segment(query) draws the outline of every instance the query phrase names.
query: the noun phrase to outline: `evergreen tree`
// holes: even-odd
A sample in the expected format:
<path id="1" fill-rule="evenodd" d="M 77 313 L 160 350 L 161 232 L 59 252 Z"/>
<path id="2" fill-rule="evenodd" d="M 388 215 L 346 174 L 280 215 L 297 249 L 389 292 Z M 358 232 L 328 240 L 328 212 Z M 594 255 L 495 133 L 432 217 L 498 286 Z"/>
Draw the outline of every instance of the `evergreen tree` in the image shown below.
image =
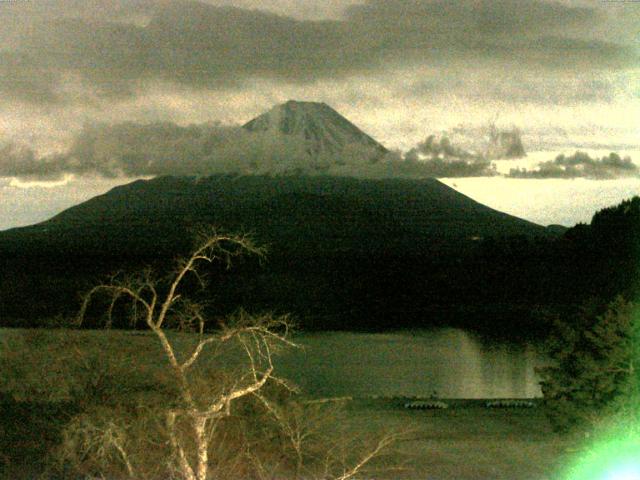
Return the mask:
<path id="1" fill-rule="evenodd" d="M 635 395 L 637 384 L 637 374 L 634 369 L 638 364 L 638 324 L 635 320 L 636 312 L 634 304 L 618 296 L 601 315 L 596 314 L 594 308 L 585 307 L 580 314 L 570 321 L 555 320 L 553 333 L 548 340 L 546 352 L 550 360 L 550 366 L 539 369 L 544 400 L 550 419 L 557 430 L 564 431 L 583 426 L 595 426 L 605 419 L 614 404 Z"/>

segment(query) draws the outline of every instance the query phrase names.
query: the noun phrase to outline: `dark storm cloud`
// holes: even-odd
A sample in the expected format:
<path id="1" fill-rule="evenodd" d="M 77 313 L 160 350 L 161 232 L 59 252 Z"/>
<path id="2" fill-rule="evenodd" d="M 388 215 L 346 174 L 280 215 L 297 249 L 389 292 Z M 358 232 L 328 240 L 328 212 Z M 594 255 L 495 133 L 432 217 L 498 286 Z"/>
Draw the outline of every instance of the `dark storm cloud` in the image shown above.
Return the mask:
<path id="1" fill-rule="evenodd" d="M 585 78 L 572 75 L 556 77 L 552 76 L 544 77 L 520 73 L 519 77 L 514 75 L 505 75 L 502 81 L 490 82 L 485 82 L 480 90 L 476 82 L 470 82 L 460 87 L 459 91 L 468 99 L 494 99 L 512 103 L 528 103 L 542 105 L 548 104 L 557 105 L 572 105 L 599 102 L 612 102 L 615 98 L 615 91 L 611 80 L 606 78 Z"/>
<path id="2" fill-rule="evenodd" d="M 58 177 L 61 173 L 56 165 L 53 175 L 49 174 L 47 167 L 45 166 L 46 160 L 42 158 L 37 158 L 36 153 L 27 147 L 11 143 L 0 146 L 0 177 L 16 177 L 53 178 Z"/>
<path id="3" fill-rule="evenodd" d="M 483 59 L 511 62 L 522 68 L 620 68 L 637 61 L 636 52 L 631 47 L 588 37 L 590 29 L 602 19 L 599 11 L 591 8 L 569 6 L 536 0 L 460 0 L 455 2 L 427 0 L 373 0 L 349 8 L 342 20 L 299 20 L 266 12 L 175 0 L 111 0 L 83 2 L 79 0 L 57 0 L 50 2 L 45 16 L 35 2 L 5 2 L 0 5 L 0 13 L 11 19 L 8 26 L 0 26 L 0 35 L 10 47 L 2 53 L 11 61 L 0 63 L 0 92 L 38 103 L 73 100 L 65 89 L 66 75 L 76 75 L 99 95 L 133 95 L 140 81 L 162 80 L 194 87 L 213 88 L 232 85 L 251 77 L 275 78 L 301 83 L 388 68 L 390 63 L 408 65 L 433 64 L 454 59 L 477 62 Z"/>
<path id="4" fill-rule="evenodd" d="M 639 175 L 640 171 L 629 157 L 621 158 L 617 153 L 611 153 L 607 156 L 597 159 L 592 158 L 586 153 L 579 151 L 570 156 L 558 155 L 553 161 L 541 162 L 536 170 L 512 169 L 508 176 L 512 178 L 530 178 L 537 179 L 560 178 L 586 178 L 599 180 L 626 177 L 635 177 Z"/>
<path id="5" fill-rule="evenodd" d="M 18 23 L 27 24 L 35 20 L 69 18 L 79 18 L 91 21 L 115 21 L 127 23 L 138 23 L 152 15 L 157 8 L 169 2 L 165 0 L 38 0 L 4 2 L 0 7 L 0 12 L 5 20 L 5 28 L 14 26 Z"/>
<path id="6" fill-rule="evenodd" d="M 596 14 L 593 9 L 581 7 L 570 7 L 554 2 L 547 2 L 535 0 L 458 0 L 454 2 L 447 0 L 371 0 L 362 5 L 350 6 L 347 15 L 351 21 L 377 25 L 384 29 L 391 24 L 401 24 L 411 28 L 412 32 L 427 32 L 443 31 L 442 27 L 446 25 L 466 27 L 474 34 L 492 36 L 502 33 L 545 31 L 551 27 L 565 27 L 571 24 L 593 21 Z M 447 34 L 455 35 L 455 31 Z"/>
<path id="7" fill-rule="evenodd" d="M 8 95 L 23 101 L 44 104 L 55 102 L 59 100 L 58 94 L 55 89 L 57 78 L 56 72 L 47 68 L 46 66 L 27 55 L 13 52 L 0 51 L 0 95 Z"/>
<path id="8" fill-rule="evenodd" d="M 616 97 L 615 83 L 612 79 L 604 77 L 593 78 L 578 77 L 574 74 L 564 75 L 549 74 L 544 76 L 527 72 L 503 72 L 498 79 L 488 71 L 480 71 L 476 70 L 472 76 L 454 78 L 450 75 L 436 75 L 432 78 L 418 78 L 406 88 L 406 92 L 420 97 L 442 95 L 452 91 L 470 101 L 497 101 L 515 104 L 526 103 L 536 105 L 572 105 L 614 101 Z"/>

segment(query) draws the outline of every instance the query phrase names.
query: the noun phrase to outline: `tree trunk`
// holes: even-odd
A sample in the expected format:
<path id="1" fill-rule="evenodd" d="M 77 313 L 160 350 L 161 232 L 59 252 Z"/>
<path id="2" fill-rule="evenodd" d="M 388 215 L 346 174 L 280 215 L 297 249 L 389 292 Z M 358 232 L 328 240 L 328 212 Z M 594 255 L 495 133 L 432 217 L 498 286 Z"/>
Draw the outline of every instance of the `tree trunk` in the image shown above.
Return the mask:
<path id="1" fill-rule="evenodd" d="M 197 450 L 197 480 L 206 480 L 208 471 L 208 442 L 206 436 L 206 428 L 207 418 L 204 416 L 194 416 L 194 428 L 196 436 Z"/>

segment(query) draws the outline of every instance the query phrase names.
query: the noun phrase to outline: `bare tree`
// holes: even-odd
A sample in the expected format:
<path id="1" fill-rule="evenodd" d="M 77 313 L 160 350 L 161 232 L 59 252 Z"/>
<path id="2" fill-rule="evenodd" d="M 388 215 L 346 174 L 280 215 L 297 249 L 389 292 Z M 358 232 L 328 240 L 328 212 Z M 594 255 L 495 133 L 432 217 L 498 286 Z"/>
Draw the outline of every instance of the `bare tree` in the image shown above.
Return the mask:
<path id="1" fill-rule="evenodd" d="M 139 316 L 159 341 L 173 376 L 181 400 L 175 407 L 166 410 L 166 425 L 177 471 L 185 480 L 207 480 L 209 464 L 209 432 L 221 418 L 230 415 L 232 402 L 259 391 L 271 380 L 287 386 L 284 381 L 274 376 L 273 353 L 281 345 L 294 345 L 287 337 L 291 326 L 288 317 L 271 315 L 251 316 L 243 312 L 236 317 L 232 325 L 222 324 L 215 333 L 205 333 L 205 319 L 202 306 L 182 298 L 180 288 L 187 275 L 193 275 L 204 286 L 204 280 L 198 270 L 203 263 L 221 261 L 229 265 L 233 257 L 246 253 L 263 255 L 265 250 L 255 245 L 247 236 L 225 235 L 210 232 L 202 237 L 197 247 L 189 257 L 179 262 L 168 283 L 168 287 L 161 291 L 160 283 L 148 271 L 137 277 L 131 277 L 124 281 L 98 285 L 85 296 L 79 315 L 79 322 L 83 320 L 91 300 L 98 294 L 107 292 L 111 299 L 108 310 L 110 323 L 115 303 L 122 298 L 130 300 L 139 311 Z M 228 387 L 209 396 L 200 393 L 191 371 L 206 350 L 234 341 L 239 342 L 249 364 L 248 370 Z M 183 326 L 188 325 L 197 327 L 198 340 L 191 350 L 181 356 L 167 334 L 167 326 L 172 323 Z M 178 420 L 185 421 L 189 424 L 194 435 L 195 455 L 190 454 L 187 444 L 192 444 L 177 433 L 176 424 Z M 133 468 L 127 460 L 127 470 L 133 476 Z"/>
<path id="2" fill-rule="evenodd" d="M 256 392 L 255 395 L 277 422 L 277 427 L 282 433 L 284 441 L 283 450 L 290 452 L 293 462 L 293 478 L 316 478 L 330 480 L 347 480 L 373 474 L 368 468 L 373 460 L 390 453 L 390 447 L 410 437 L 411 431 L 391 432 L 366 438 L 351 431 L 348 426 L 349 422 L 345 417 L 345 405 L 353 399 L 347 397 L 301 400 L 297 398 L 289 402 L 276 403 L 263 396 L 261 392 Z M 377 468 L 376 473 L 405 470 L 398 465 L 395 458 L 393 467 Z M 267 471 L 266 466 L 260 465 L 258 471 L 263 472 Z M 265 479 L 274 477 L 267 475 L 261 475 Z"/>
<path id="3" fill-rule="evenodd" d="M 133 322 L 143 322 L 160 344 L 177 400 L 169 405 L 155 406 L 154 413 L 163 412 L 163 432 L 170 455 L 169 470 L 174 477 L 186 480 L 203 480 L 226 473 L 212 464 L 212 454 L 225 450 L 225 435 L 216 430 L 222 421 L 232 416 L 232 406 L 241 399 L 256 398 L 273 420 L 291 455 L 296 478 L 318 476 L 322 478 L 346 480 L 358 476 L 366 465 L 396 439 L 396 435 L 386 435 L 348 465 L 346 459 L 336 454 L 335 444 L 327 447 L 327 436 L 323 439 L 325 450 L 322 454 L 308 454 L 310 437 L 314 437 L 319 416 L 309 414 L 316 408 L 284 407 L 271 399 L 264 389 L 269 383 L 292 394 L 296 389 L 274 374 L 273 356 L 282 347 L 297 347 L 289 338 L 291 327 L 290 317 L 268 314 L 253 316 L 242 310 L 225 323 L 221 323 L 213 330 L 206 329 L 206 317 L 203 304 L 188 300 L 184 295 L 184 282 L 191 276 L 204 288 L 205 282 L 202 267 L 213 262 L 221 262 L 228 267 L 234 257 L 245 254 L 264 256 L 264 249 L 255 245 L 248 236 L 223 235 L 210 230 L 200 235 L 199 242 L 189 257 L 181 259 L 168 277 L 156 279 L 150 271 L 118 281 L 114 277 L 110 282 L 95 286 L 84 298 L 78 319 L 81 325 L 93 298 L 107 294 L 107 325 L 111 325 L 117 302 L 127 300 L 133 307 Z M 74 434 L 74 445 L 121 463 L 123 475 L 132 478 L 144 478 L 147 474 L 136 469 L 135 455 L 128 455 L 126 429 L 110 420 L 95 423 L 90 420 L 79 423 Z M 213 381 L 202 372 L 211 368 L 221 349 L 232 345 L 239 356 L 234 358 L 241 366 L 222 383 Z M 250 452 L 239 452 L 229 463 L 231 469 L 244 457 L 254 464 L 254 477 L 273 478 L 274 467 Z M 187 348 L 171 333 L 172 329 L 191 330 Z M 304 464 L 310 458 L 322 466 L 317 476 Z M 220 370 L 227 366 L 221 359 Z"/>

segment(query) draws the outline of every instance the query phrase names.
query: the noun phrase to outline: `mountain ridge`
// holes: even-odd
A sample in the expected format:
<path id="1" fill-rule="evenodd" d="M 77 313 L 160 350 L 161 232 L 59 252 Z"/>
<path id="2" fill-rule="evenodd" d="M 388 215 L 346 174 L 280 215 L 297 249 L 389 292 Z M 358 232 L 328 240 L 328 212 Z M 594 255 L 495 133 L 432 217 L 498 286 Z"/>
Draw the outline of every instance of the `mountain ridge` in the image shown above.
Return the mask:
<path id="1" fill-rule="evenodd" d="M 155 250 L 154 242 L 165 245 L 160 250 L 171 252 L 171 242 L 179 243 L 188 224 L 209 223 L 229 229 L 253 230 L 265 240 L 282 246 L 295 245 L 302 251 L 364 250 L 380 251 L 391 245 L 401 249 L 429 250 L 431 242 L 467 241 L 496 236 L 520 235 L 545 237 L 554 233 L 543 227 L 489 208 L 461 194 L 433 178 L 388 178 L 368 179 L 345 176 L 297 174 L 287 171 L 279 175 L 265 174 L 218 174 L 199 177 L 181 176 L 160 176 L 150 180 L 137 180 L 70 208 L 37 225 L 0 233 L 0 240 L 21 237 L 24 244 L 58 244 L 63 250 L 65 243 L 86 254 L 106 248 L 115 253 L 143 254 Z M 312 155 L 323 156 L 339 165 L 350 145 L 369 149 L 372 163 L 388 152 L 385 147 L 325 103 L 288 100 L 243 125 L 245 131 L 296 137 L 308 143 Z M 86 242 L 92 236 L 109 238 L 104 247 L 98 242 Z M 317 238 L 328 237 L 326 245 L 319 245 Z M 52 231 L 67 233 L 56 238 Z M 179 235 L 171 230 L 180 224 Z M 29 241 L 29 235 L 37 237 L 38 242 Z"/>

